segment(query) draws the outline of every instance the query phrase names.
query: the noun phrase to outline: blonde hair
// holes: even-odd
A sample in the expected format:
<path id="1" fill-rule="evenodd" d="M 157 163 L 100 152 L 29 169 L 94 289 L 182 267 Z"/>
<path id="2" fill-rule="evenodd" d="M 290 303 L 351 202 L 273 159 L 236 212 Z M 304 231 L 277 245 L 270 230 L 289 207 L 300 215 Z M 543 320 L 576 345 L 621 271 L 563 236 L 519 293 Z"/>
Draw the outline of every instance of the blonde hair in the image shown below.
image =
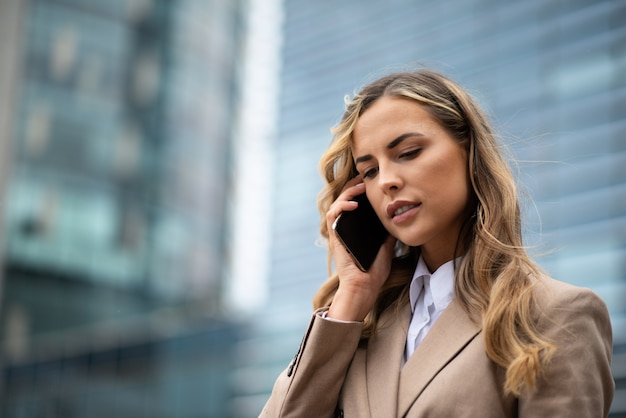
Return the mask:
<path id="1" fill-rule="evenodd" d="M 468 152 L 468 172 L 473 194 L 465 223 L 456 244 L 457 255 L 465 255 L 455 270 L 455 292 L 457 300 L 470 317 L 482 323 L 486 352 L 490 359 L 506 370 L 505 393 L 519 395 L 534 388 L 542 367 L 549 359 L 556 348 L 537 327 L 531 315 L 535 300 L 533 287 L 542 274 L 539 268 L 529 257 L 522 243 L 521 218 L 516 186 L 513 175 L 502 154 L 500 145 L 486 116 L 468 93 L 449 79 L 433 71 L 419 70 L 388 75 L 366 86 L 348 102 L 342 120 L 333 130 L 334 139 L 320 160 L 320 170 L 326 183 L 318 198 L 318 206 L 321 216 L 321 234 L 328 239 L 325 214 L 346 183 L 357 174 L 351 151 L 352 133 L 361 114 L 378 99 L 385 96 L 412 100 L 422 105 Z M 390 275 L 373 309 L 366 317 L 362 338 L 368 338 L 375 332 L 377 321 L 381 313 L 392 305 L 398 308 L 406 301 L 408 285 L 419 254 L 419 248 L 405 248 L 401 257 L 394 258 Z M 315 308 L 329 305 L 338 287 L 338 278 L 335 273 L 319 290 L 313 301 Z"/>

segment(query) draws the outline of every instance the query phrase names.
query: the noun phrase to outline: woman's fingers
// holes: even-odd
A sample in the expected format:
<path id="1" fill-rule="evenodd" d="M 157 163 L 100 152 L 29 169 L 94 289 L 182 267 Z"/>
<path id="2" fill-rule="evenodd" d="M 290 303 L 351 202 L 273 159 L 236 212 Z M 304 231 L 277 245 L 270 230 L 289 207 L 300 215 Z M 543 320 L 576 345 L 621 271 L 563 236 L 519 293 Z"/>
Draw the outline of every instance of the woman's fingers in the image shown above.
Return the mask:
<path id="1" fill-rule="evenodd" d="M 343 211 L 350 211 L 355 209 L 358 205 L 357 203 L 351 200 L 357 196 L 365 192 L 365 186 L 358 176 L 348 182 L 340 194 L 330 207 L 326 215 L 326 219 L 329 227 L 329 232 L 331 226 Z"/>
<path id="2" fill-rule="evenodd" d="M 329 245 L 331 250 L 335 255 L 335 261 L 338 263 L 345 263 L 350 262 L 348 253 L 339 245 L 339 253 L 336 252 L 336 245 L 337 238 L 333 229 L 334 224 L 342 212 L 355 210 L 358 206 L 358 203 L 352 200 L 357 196 L 365 192 L 365 186 L 360 177 L 356 177 L 348 181 L 335 201 L 331 205 L 326 214 L 326 220 L 329 237 Z"/>
<path id="3" fill-rule="evenodd" d="M 338 200 L 333 203 L 329 209 L 326 215 L 326 221 L 330 228 L 335 221 L 341 214 L 342 212 L 346 211 L 350 211 L 355 209 L 358 207 L 358 203 L 354 201 L 346 200 Z"/>

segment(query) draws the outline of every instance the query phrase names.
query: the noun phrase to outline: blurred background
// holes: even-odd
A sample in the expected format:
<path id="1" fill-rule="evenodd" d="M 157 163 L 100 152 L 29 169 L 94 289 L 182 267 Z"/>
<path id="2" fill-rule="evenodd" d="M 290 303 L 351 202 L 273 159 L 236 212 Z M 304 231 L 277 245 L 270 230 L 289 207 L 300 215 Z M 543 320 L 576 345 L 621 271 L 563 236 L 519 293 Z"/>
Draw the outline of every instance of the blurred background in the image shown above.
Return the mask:
<path id="1" fill-rule="evenodd" d="M 617 389 L 611 417 L 626 417 L 626 5 L 625 0 L 448 0 L 0 0 L 0 259 L 0 417 L 42 417 L 257 417 L 277 376 L 295 354 L 311 313 L 311 297 L 327 276 L 326 251 L 319 241 L 316 196 L 322 184 L 316 165 L 343 110 L 343 97 L 384 73 L 427 66 L 443 72 L 467 87 L 490 113 L 519 163 L 517 170 L 525 204 L 525 237 L 539 264 L 560 280 L 592 288 L 607 302 L 614 326 L 614 371 Z"/>

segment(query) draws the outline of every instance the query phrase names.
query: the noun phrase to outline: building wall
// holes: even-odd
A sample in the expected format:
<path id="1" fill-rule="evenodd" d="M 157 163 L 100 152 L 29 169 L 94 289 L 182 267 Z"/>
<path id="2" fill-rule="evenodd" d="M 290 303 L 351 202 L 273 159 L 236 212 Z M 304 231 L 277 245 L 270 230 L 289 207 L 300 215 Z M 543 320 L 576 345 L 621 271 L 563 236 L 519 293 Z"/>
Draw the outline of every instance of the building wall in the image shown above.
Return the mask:
<path id="1" fill-rule="evenodd" d="M 21 72 L 14 78 L 15 95 L 2 97 L 0 121 L 12 120 L 11 129 L 0 129 L 0 144 L 9 143 L 11 166 L 7 174 L 7 191 L 2 194 L 4 279 L 0 316 L 0 342 L 4 388 L 0 396 L 0 416 L 196 416 L 227 417 L 232 387 L 222 378 L 232 364 L 232 347 L 242 329 L 239 322 L 222 319 L 222 293 L 226 229 L 224 221 L 230 176 L 232 129 L 238 103 L 243 1 L 155 0 L 30 0 L 15 3 L 20 11 L 12 50 L 0 48 L 2 73 L 10 69 L 6 64 L 17 58 Z"/>
<path id="2" fill-rule="evenodd" d="M 224 205 L 228 173 L 229 147 L 236 97 L 236 60 L 240 41 L 237 3 L 187 1 L 175 3 L 159 1 L 94 3 L 34 0 L 29 1 L 23 25 L 23 69 L 15 115 L 13 166 L 5 210 L 8 264 L 58 271 L 92 283 L 118 286 L 123 289 L 139 288 L 160 298 L 179 299 L 219 294 L 220 261 L 223 257 Z"/>
<path id="3" fill-rule="evenodd" d="M 268 307 L 259 326 L 258 335 L 244 351 L 256 349 L 254 359 L 242 364 L 242 376 L 258 376 L 257 384 L 241 393 L 241 402 L 261 407 L 277 374 L 295 354 L 311 310 L 310 299 L 326 277 L 326 250 L 317 245 L 319 217 L 316 210 L 316 194 L 321 186 L 316 163 L 330 140 L 329 128 L 338 121 L 343 109 L 343 96 L 354 92 L 360 85 L 390 71 L 427 66 L 446 73 L 469 89 L 492 115 L 519 162 L 519 183 L 532 200 L 525 203 L 526 238 L 537 261 L 558 279 L 594 289 L 607 303 L 612 317 L 615 337 L 615 370 L 619 388 L 613 408 L 615 416 L 626 413 L 624 378 L 626 371 L 626 275 L 624 236 L 626 229 L 626 141 L 622 135 L 626 113 L 626 4 L 622 1 L 587 1 L 531 0 L 522 2 L 407 0 L 318 1 L 288 0 L 286 4 L 280 123 L 275 152 L 270 291 Z"/>

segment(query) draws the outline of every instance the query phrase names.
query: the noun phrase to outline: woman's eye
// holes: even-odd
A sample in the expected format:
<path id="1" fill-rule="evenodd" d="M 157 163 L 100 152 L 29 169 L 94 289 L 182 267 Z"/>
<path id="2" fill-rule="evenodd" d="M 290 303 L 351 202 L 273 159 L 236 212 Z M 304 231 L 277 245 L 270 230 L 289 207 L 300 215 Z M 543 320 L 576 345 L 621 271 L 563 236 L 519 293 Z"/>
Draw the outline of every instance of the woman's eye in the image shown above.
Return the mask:
<path id="1" fill-rule="evenodd" d="M 421 148 L 417 148 L 417 149 L 410 150 L 402 153 L 398 156 L 401 158 L 411 158 L 416 156 L 421 150 Z"/>
<path id="2" fill-rule="evenodd" d="M 371 178 L 375 176 L 377 172 L 377 168 L 370 168 L 372 169 L 365 170 L 362 175 L 363 178 Z"/>

